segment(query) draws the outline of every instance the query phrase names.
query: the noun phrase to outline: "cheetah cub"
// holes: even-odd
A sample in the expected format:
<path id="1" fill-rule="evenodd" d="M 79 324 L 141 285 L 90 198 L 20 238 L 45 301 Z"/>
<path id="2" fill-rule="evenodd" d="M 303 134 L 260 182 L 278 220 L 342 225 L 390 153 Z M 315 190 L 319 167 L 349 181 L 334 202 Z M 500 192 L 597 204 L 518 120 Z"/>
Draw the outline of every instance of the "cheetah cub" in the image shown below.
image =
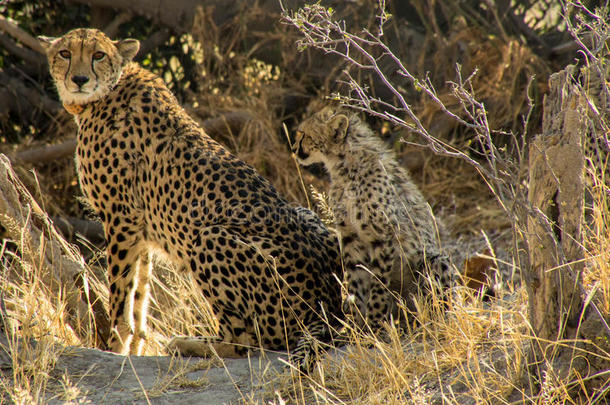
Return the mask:
<path id="1" fill-rule="evenodd" d="M 139 354 L 145 339 L 152 252 L 159 252 L 179 269 L 190 271 L 218 319 L 219 329 L 215 338 L 176 338 L 171 344 L 183 354 L 198 355 L 243 356 L 249 346 L 278 350 L 292 350 L 292 360 L 305 372 L 313 365 L 315 339 L 328 339 L 330 326 L 341 321 L 341 290 L 333 274 L 341 271 L 339 248 L 335 238 L 311 211 L 290 205 L 267 180 L 212 139 L 183 109 L 161 79 L 132 61 L 140 46 L 136 39 L 111 40 L 99 30 L 80 28 L 57 38 L 39 37 L 46 51 L 51 73 L 64 106 L 73 114 L 79 127 L 76 160 L 80 186 L 86 198 L 103 223 L 107 244 L 111 332 L 107 343 L 112 351 L 123 354 Z"/>
<path id="2" fill-rule="evenodd" d="M 453 267 L 449 266 L 448 258 L 441 251 L 437 234 L 437 225 L 430 207 L 406 171 L 395 160 L 385 145 L 356 114 L 331 107 L 326 107 L 299 125 L 293 149 L 297 159 L 303 166 L 322 162 L 330 176 L 329 198 L 337 229 L 341 237 L 349 297 L 346 304 L 346 312 L 351 312 L 356 322 L 361 325 L 366 321 L 374 331 L 379 329 L 393 307 L 392 290 L 405 297 L 417 292 L 417 288 L 422 286 L 420 274 L 428 272 L 443 286 L 449 286 L 453 281 Z"/>

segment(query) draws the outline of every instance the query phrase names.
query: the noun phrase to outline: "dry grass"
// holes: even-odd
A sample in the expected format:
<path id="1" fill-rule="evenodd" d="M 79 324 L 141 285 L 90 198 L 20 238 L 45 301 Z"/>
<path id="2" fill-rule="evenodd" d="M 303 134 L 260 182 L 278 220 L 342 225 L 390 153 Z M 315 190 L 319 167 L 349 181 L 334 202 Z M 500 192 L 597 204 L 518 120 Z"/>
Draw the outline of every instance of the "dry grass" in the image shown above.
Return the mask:
<path id="1" fill-rule="evenodd" d="M 89 345 L 93 342 L 80 342 L 63 318 L 65 302 L 62 302 L 62 297 L 57 297 L 50 293 L 49 289 L 41 280 L 40 267 L 34 267 L 7 252 L 5 243 L 2 247 L 3 269 L 4 274 L 1 295 L 6 312 L 2 318 L 3 323 L 0 328 L 6 332 L 7 340 L 0 340 L 0 350 L 4 351 L 11 360 L 10 372 L 0 371 L 4 375 L 0 380 L 0 402 L 9 399 L 16 404 L 39 403 L 44 398 L 47 384 L 55 364 L 65 345 L 78 344 Z M 9 260 L 22 271 L 21 277 L 13 278 L 6 277 L 9 269 L 6 265 Z"/>
<path id="2" fill-rule="evenodd" d="M 524 381 L 527 345 L 529 341 L 526 314 L 527 297 L 523 287 L 491 303 L 484 303 L 474 296 L 472 290 L 457 288 L 445 311 L 439 309 L 445 306 L 440 297 L 419 297 L 417 317 L 407 316 L 407 309 L 401 305 L 404 316 L 413 322 L 399 328 L 395 325 L 387 325 L 388 341 L 381 341 L 349 324 L 344 332 L 350 338 L 350 345 L 334 350 L 318 366 L 311 378 L 300 375 L 279 375 L 267 391 L 267 399 L 275 404 L 287 403 L 308 404 L 314 403 L 351 404 L 510 403 L 509 397 L 529 398 Z"/>
<path id="3" fill-rule="evenodd" d="M 347 333 L 354 343 L 325 358 L 311 378 L 286 373 L 265 377 L 271 381 L 265 386 L 268 403 L 384 404 L 500 404 L 523 403 L 533 404 L 586 403 L 593 393 L 583 390 L 577 398 L 569 388 L 586 385 L 578 375 L 557 376 L 550 373 L 539 383 L 542 390 L 538 396 L 532 396 L 534 381 L 528 380 L 526 353 L 531 342 L 527 318 L 527 296 L 523 287 L 505 289 L 497 300 L 484 304 L 465 290 L 458 290 L 443 315 L 438 309 L 443 306 L 439 297 L 420 301 L 416 321 L 401 330 L 389 325 L 390 342 L 380 342 L 347 325 Z M 220 141 L 271 180 L 284 196 L 307 206 L 307 189 L 312 183 L 319 192 L 325 190 L 325 181 L 304 170 L 301 176 L 290 155 L 289 148 L 281 131 L 282 113 L 273 108 L 284 87 L 302 91 L 304 86 L 284 71 L 291 66 L 268 66 L 233 51 L 232 45 L 221 49 L 203 49 L 202 94 L 193 95 L 188 107 L 202 120 L 230 110 L 247 110 L 260 119 Z M 44 256 L 43 250 L 27 255 L 14 235 L 0 246 L 0 305 L 3 329 L 10 338 L 0 344 L 10 360 L 10 370 L 0 367 L 0 403 L 37 404 L 50 394 L 46 390 L 56 362 L 66 345 L 95 347 L 94 332 L 84 339 L 65 320 L 66 296 L 53 293 L 43 282 L 46 270 L 31 257 Z M 510 224 L 490 192 L 471 167 L 460 161 L 428 155 L 412 176 L 455 237 L 480 238 L 482 230 L 497 237 L 491 241 L 499 259 L 509 266 L 517 261 L 505 237 Z M 536 56 L 518 44 L 486 39 L 480 32 L 456 29 L 447 45 L 454 52 L 463 43 L 469 43 L 469 66 L 481 68 L 474 85 L 478 94 L 488 99 L 492 126 L 513 129 L 526 105 L 527 76 L 537 72 L 542 79 L 549 70 Z M 165 354 L 164 344 L 175 335 L 205 335 L 213 332 L 215 323 L 208 304 L 202 299 L 189 275 L 180 274 L 160 263 L 156 268 L 149 321 L 150 337 L 144 350 L 147 355 Z M 592 194 L 597 203 L 587 232 L 584 283 L 588 291 L 597 290 L 596 301 L 605 317 L 610 314 L 610 236 L 607 199 L 599 186 Z M 51 212 L 82 216 L 83 208 L 73 197 L 78 191 L 70 158 L 64 162 L 37 168 L 46 187 L 37 195 L 45 195 Z M 91 246 L 95 253 L 85 271 L 96 276 L 89 278 L 104 304 L 107 300 L 107 281 L 103 273 L 103 253 Z M 181 378 L 191 370 L 178 362 L 172 372 L 161 379 L 149 397 L 185 383 Z M 201 14 L 192 35 L 202 43 L 214 44 L 222 42 L 216 28 Z M 70 402 L 79 396 L 78 383 L 62 374 L 63 392 L 53 394 Z M 439 113 L 429 104 L 420 104 L 422 121 L 433 124 Z M 439 81 L 454 79 L 453 64 L 437 60 L 435 65 L 449 69 L 438 73 Z M 209 74 L 210 61 L 223 65 L 223 77 Z M 396 149 L 399 158 L 413 150 L 397 142 Z M 452 138 L 456 128 L 450 127 L 442 135 Z M 11 225 L 2 218 L 4 228 Z M 295 60 L 286 56 L 287 64 Z"/>
<path id="4" fill-rule="evenodd" d="M 410 325 L 405 333 L 391 327 L 389 331 L 390 343 L 377 341 L 354 330 L 348 330 L 354 343 L 323 361 L 312 379 L 285 374 L 276 376 L 267 397 L 273 403 L 401 404 L 456 403 L 580 403 L 578 398 L 572 398 L 567 387 L 577 382 L 577 376 L 561 380 L 550 375 L 542 384 L 543 393 L 533 398 L 524 372 L 529 341 L 527 318 L 527 298 L 523 287 L 513 292 L 489 304 L 474 299 L 468 291 L 458 291 L 444 316 L 432 309 L 441 305 L 438 301 L 421 301 L 416 324 Z M 5 243 L 2 252 L 4 275 L 2 295 L 7 314 L 3 325 L 11 337 L 6 348 L 12 361 L 12 372 L 0 381 L 4 400 L 17 403 L 41 402 L 51 374 L 64 345 L 94 346 L 94 342 L 79 339 L 63 318 L 63 298 L 52 295 L 42 281 L 41 268 L 27 261 L 9 244 Z M 454 205 L 445 213 L 452 227 L 474 235 L 478 229 L 505 226 L 506 220 L 494 206 L 493 197 L 482 190 L 468 170 L 457 169 L 453 162 L 430 159 L 417 176 L 425 193 L 440 206 L 452 200 Z M 193 287 L 191 280 L 164 266 L 157 266 L 149 323 L 152 331 L 145 354 L 164 354 L 163 344 L 175 334 L 188 335 L 207 334 L 213 318 L 205 302 Z M 607 210 L 597 209 L 593 214 L 593 225 L 589 237 L 585 283 L 589 288 L 598 290 L 604 313 L 608 314 L 610 298 L 608 251 Z M 169 374 L 149 395 L 180 385 L 180 376 L 186 373 L 178 367 L 175 374 Z M 64 375 L 65 398 L 74 398 L 79 385 Z M 97 288 L 105 292 L 105 280 Z M 510 256 L 500 259 L 511 262 Z"/>
<path id="5" fill-rule="evenodd" d="M 179 357 L 172 357 L 172 361 L 166 374 L 158 379 L 157 383 L 146 392 L 147 398 L 154 398 L 162 395 L 169 390 L 188 388 L 204 389 L 211 384 L 204 374 L 196 380 L 187 377 L 188 374 L 197 371 L 210 369 L 212 367 L 216 367 L 223 366 L 215 359 L 210 359 L 202 360 L 193 364 L 188 365 Z"/>

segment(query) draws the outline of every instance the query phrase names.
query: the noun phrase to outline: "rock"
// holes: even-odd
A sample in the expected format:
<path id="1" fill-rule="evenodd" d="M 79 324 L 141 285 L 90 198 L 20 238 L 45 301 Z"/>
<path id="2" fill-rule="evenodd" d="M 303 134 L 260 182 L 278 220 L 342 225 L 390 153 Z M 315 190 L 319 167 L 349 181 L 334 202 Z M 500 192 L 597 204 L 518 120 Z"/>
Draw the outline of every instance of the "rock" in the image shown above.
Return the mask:
<path id="1" fill-rule="evenodd" d="M 243 398 L 255 398 L 260 395 L 260 387 L 263 381 L 276 373 L 284 366 L 278 359 L 282 355 L 267 353 L 261 355 L 255 353 L 248 358 L 238 359 L 217 359 L 185 358 L 165 356 L 134 356 L 128 357 L 93 349 L 69 347 L 60 355 L 46 391 L 48 404 L 84 403 L 99 404 L 222 404 L 235 402 Z M 68 376 L 72 389 L 66 389 L 66 380 L 64 376 Z"/>

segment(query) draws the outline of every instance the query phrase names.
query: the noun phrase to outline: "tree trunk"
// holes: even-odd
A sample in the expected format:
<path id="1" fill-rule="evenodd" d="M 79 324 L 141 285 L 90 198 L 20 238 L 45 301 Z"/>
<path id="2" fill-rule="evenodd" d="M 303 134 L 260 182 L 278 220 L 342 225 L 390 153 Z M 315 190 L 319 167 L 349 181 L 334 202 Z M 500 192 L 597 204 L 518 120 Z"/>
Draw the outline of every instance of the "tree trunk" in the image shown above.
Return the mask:
<path id="1" fill-rule="evenodd" d="M 529 172 L 530 184 L 528 198 L 535 212 L 528 223 L 528 232 L 531 270 L 534 276 L 531 284 L 532 294 L 530 298 L 530 317 L 535 334 L 541 339 L 553 341 L 573 336 L 573 329 L 576 325 L 582 308 L 579 287 L 583 265 L 582 230 L 584 191 L 583 179 L 584 169 L 584 158 L 581 145 L 585 126 L 583 109 L 579 93 L 570 81 L 574 67 L 569 67 L 565 70 L 551 75 L 549 82 L 550 92 L 544 99 L 543 133 L 537 136 L 530 148 L 530 165 Z"/>
<path id="2" fill-rule="evenodd" d="M 583 377 L 599 371 L 599 359 L 594 353 L 602 349 L 596 340 L 602 335 L 608 336 L 607 324 L 598 311 L 589 310 L 594 299 L 583 300 L 582 272 L 585 264 L 583 231 L 585 184 L 584 180 L 585 164 L 583 145 L 585 137 L 596 136 L 587 119 L 587 105 L 584 92 L 574 79 L 575 66 L 569 66 L 564 70 L 549 77 L 549 93 L 545 96 L 542 133 L 531 144 L 529 154 L 529 200 L 532 210 L 528 219 L 527 231 L 530 265 L 527 287 L 529 298 L 529 317 L 535 337 L 533 348 L 534 361 L 542 381 L 543 372 L 553 371 L 555 376 L 561 378 L 572 378 L 576 372 Z M 585 347 L 589 355 L 582 355 Z"/>

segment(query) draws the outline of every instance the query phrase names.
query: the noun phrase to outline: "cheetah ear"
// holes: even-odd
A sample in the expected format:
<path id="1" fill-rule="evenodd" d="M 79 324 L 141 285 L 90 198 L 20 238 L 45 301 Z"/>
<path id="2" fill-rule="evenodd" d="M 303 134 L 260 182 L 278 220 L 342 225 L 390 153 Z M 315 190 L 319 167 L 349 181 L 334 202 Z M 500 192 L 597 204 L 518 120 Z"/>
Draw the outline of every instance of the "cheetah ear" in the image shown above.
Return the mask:
<path id="1" fill-rule="evenodd" d="M 39 43 L 45 52 L 47 52 L 54 43 L 60 39 L 56 37 L 38 36 L 37 38 L 39 42 Z"/>
<path id="2" fill-rule="evenodd" d="M 334 134 L 334 138 L 337 140 L 343 140 L 346 136 L 349 125 L 349 120 L 347 116 L 343 114 L 338 114 L 330 118 L 329 125 Z"/>
<path id="3" fill-rule="evenodd" d="M 140 46 L 140 42 L 135 39 L 125 39 L 115 42 L 115 44 L 120 54 L 123 58 L 123 63 L 125 64 L 129 62 L 134 58 L 138 51 Z"/>

